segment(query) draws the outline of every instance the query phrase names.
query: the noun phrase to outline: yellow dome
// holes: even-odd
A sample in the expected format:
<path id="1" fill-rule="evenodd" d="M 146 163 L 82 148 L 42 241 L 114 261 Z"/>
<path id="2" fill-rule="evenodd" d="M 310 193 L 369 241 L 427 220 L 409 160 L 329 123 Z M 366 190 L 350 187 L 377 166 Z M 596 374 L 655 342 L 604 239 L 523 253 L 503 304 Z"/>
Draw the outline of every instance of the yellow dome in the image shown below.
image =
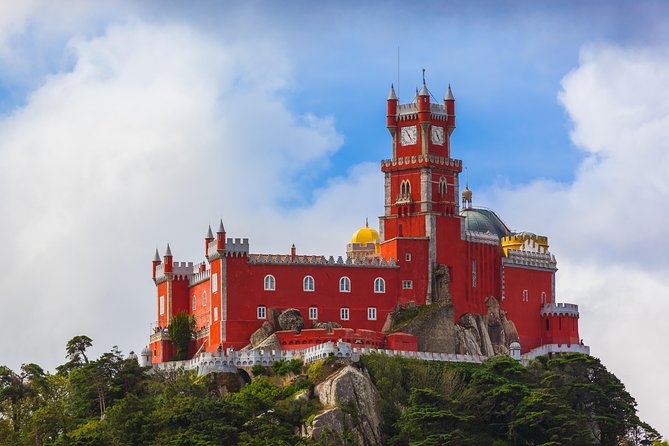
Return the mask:
<path id="1" fill-rule="evenodd" d="M 466 187 L 462 192 L 462 198 L 467 200 L 471 200 L 472 198 L 472 192 L 466 185 Z"/>
<path id="2" fill-rule="evenodd" d="M 357 230 L 352 236 L 351 243 L 367 244 L 368 243 L 379 243 L 379 233 L 375 230 L 369 227 L 366 221 L 366 226 Z"/>

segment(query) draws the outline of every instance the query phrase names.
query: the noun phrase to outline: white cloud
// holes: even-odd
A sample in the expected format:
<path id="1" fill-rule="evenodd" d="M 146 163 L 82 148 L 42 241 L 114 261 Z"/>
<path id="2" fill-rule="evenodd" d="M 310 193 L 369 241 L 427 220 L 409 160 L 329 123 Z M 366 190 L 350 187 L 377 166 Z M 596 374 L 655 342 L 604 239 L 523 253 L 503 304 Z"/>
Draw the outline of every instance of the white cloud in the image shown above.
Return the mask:
<path id="1" fill-rule="evenodd" d="M 370 182 L 380 182 L 381 174 L 368 166 L 353 168 L 347 178 L 336 179 L 312 196 L 303 189 L 304 178 L 326 163 L 343 142 L 332 118 L 297 114 L 286 106 L 280 90 L 291 82 L 290 66 L 277 45 L 259 39 L 232 44 L 213 39 L 182 26 L 135 24 L 112 26 L 100 37 L 73 39 L 68 47 L 75 62 L 71 70 L 50 76 L 28 99 L 26 105 L 0 120 L 0 247 L 1 288 L 0 336 L 17 341 L 2 343 L 1 361 L 15 368 L 21 362 L 36 361 L 50 368 L 62 362 L 65 342 L 76 333 L 93 337 L 98 353 L 116 343 L 126 350 L 145 346 L 155 313 L 154 289 L 149 276 L 153 246 L 170 241 L 177 260 L 203 260 L 202 246 L 205 227 L 223 215 L 230 237 L 251 237 L 254 249 L 287 251 L 294 240 L 302 249 L 324 247 L 342 252 L 348 237 L 364 217 L 354 213 L 375 207 L 358 189 L 370 189 Z M 282 212 L 281 203 L 307 203 Z M 329 219 L 336 219 L 338 225 L 325 234 Z M 358 196 L 354 207 L 347 205 L 350 196 Z"/>
<path id="2" fill-rule="evenodd" d="M 602 358 L 604 364 L 620 377 L 637 400 L 642 418 L 665 434 L 669 433 L 669 385 L 664 376 L 668 365 L 664 316 L 669 313 L 669 240 L 666 235 L 669 221 L 669 93 L 666 87 L 669 80 L 669 53 L 666 49 L 640 50 L 601 45 L 584 48 L 579 66 L 563 79 L 563 91 L 558 95 L 573 123 L 572 140 L 584 151 L 585 157 L 570 185 L 543 180 L 515 187 L 501 186 L 486 192 L 484 200 L 495 204 L 505 217 L 513 217 L 511 224 L 548 235 L 559 262 L 558 293 L 562 300 L 581 304 L 581 334 L 592 347 L 592 353 Z"/>

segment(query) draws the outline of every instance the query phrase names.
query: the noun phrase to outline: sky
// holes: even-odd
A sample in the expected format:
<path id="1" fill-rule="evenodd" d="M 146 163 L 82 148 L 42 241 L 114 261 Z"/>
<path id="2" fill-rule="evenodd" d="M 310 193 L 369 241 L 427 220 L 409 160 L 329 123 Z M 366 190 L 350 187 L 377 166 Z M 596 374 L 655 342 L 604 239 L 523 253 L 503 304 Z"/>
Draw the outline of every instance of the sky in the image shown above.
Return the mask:
<path id="1" fill-rule="evenodd" d="M 390 138 L 385 126 L 386 99 L 391 82 L 398 88 L 401 102 L 410 100 L 425 68 L 428 89 L 440 101 L 450 82 L 456 99 L 457 127 L 452 136 L 452 156 L 464 160 L 476 205 L 494 208 L 511 228 L 547 235 L 558 262 L 557 300 L 579 304 L 581 336 L 637 400 L 641 418 L 669 436 L 669 390 L 665 316 L 669 311 L 669 110 L 669 3 L 662 1 L 532 1 L 315 2 L 109 1 L 0 0 L 0 271 L 0 363 L 15 368 L 32 361 L 51 369 L 64 361 L 64 345 L 73 335 L 86 334 L 94 340 L 93 355 L 117 345 L 125 352 L 145 347 L 156 312 L 150 260 L 170 242 L 176 261 L 203 261 L 203 234 L 222 217 L 230 237 L 249 237 L 252 252 L 286 253 L 294 242 L 302 254 L 343 255 L 349 236 L 369 218 L 372 225 L 382 213 L 383 189 L 379 160 L 390 157 Z"/>

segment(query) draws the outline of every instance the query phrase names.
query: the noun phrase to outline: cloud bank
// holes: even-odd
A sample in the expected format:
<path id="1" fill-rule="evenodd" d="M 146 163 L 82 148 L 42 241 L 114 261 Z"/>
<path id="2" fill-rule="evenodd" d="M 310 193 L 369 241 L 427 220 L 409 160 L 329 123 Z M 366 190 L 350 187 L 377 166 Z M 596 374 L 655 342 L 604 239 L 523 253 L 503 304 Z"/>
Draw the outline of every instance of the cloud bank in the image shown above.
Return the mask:
<path id="1" fill-rule="evenodd" d="M 585 154 L 572 184 L 563 184 L 544 179 L 520 186 L 499 185 L 484 194 L 484 201 L 492 203 L 515 225 L 547 235 L 558 258 L 558 299 L 579 304 L 581 311 L 581 334 L 592 347 L 592 352 L 619 376 L 639 403 L 642 418 L 666 434 L 669 430 L 666 415 L 669 411 L 669 387 L 665 375 L 669 362 L 667 354 L 666 316 L 669 312 L 669 264 L 667 230 L 669 222 L 669 95 L 666 88 L 669 77 L 669 52 L 665 49 L 626 49 L 614 46 L 598 45 L 582 49 L 579 66 L 564 77 L 559 98 L 572 122 L 571 139 Z"/>

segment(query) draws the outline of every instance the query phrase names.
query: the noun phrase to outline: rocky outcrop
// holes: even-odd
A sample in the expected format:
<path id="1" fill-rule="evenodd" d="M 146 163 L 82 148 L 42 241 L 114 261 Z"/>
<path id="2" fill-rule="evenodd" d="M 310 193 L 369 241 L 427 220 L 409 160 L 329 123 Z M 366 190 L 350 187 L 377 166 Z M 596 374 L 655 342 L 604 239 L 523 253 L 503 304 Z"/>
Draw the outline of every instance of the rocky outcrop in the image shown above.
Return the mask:
<path id="1" fill-rule="evenodd" d="M 349 433 L 353 434 L 357 444 L 370 446 L 382 444 L 382 419 L 378 403 L 379 397 L 378 392 L 367 374 L 349 365 L 339 369 L 316 386 L 314 392 L 324 406 L 325 410 L 315 417 L 306 430 L 306 434 L 317 441 L 325 441 L 329 444 L 344 444 L 342 439 Z"/>
<path id="2" fill-rule="evenodd" d="M 334 328 L 339 328 L 343 327 L 339 323 L 335 322 L 317 322 L 313 323 L 313 328 L 320 329 L 326 329 L 328 333 L 332 333 Z"/>
<path id="3" fill-rule="evenodd" d="M 250 348 L 256 348 L 260 344 L 272 334 L 274 333 L 274 328 L 269 322 L 265 321 L 250 337 L 249 342 L 250 340 Z"/>
<path id="4" fill-rule="evenodd" d="M 298 309 L 291 308 L 283 311 L 278 318 L 278 322 L 281 330 L 294 330 L 299 333 L 304 327 L 304 321 L 302 315 Z"/>
<path id="5" fill-rule="evenodd" d="M 432 303 L 435 303 L 448 306 L 452 305 L 452 297 L 450 291 L 450 272 L 447 266 L 442 264 L 437 264 L 433 272 L 433 278 Z"/>
<path id="6" fill-rule="evenodd" d="M 488 297 L 486 301 L 487 311 L 485 315 L 467 313 L 461 316 L 454 330 L 455 338 L 455 352 L 460 354 L 493 356 L 499 354 L 509 354 L 509 346 L 511 342 L 518 342 L 519 337 L 514 323 L 506 318 L 506 312 L 500 309 L 499 303 L 495 297 Z"/>
<path id="7" fill-rule="evenodd" d="M 453 353 L 455 349 L 454 322 L 453 307 L 450 305 L 436 305 L 401 327 L 402 332 L 417 336 L 418 340 L 418 350 L 422 351 L 444 353 Z"/>
<path id="8" fill-rule="evenodd" d="M 276 334 L 273 333 L 265 339 L 253 349 L 256 350 L 273 351 L 278 351 L 282 349 L 280 341 Z"/>

